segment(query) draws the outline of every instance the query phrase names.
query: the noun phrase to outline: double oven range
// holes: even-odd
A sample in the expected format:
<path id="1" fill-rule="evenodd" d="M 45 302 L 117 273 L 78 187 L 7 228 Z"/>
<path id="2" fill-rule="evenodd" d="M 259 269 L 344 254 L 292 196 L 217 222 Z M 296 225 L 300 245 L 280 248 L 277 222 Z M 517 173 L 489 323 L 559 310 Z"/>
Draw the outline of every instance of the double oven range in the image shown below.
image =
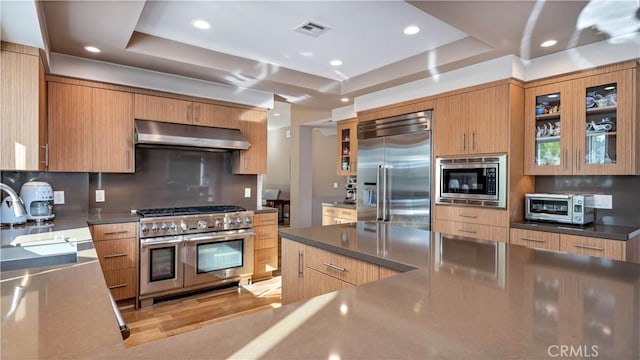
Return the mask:
<path id="1" fill-rule="evenodd" d="M 228 284 L 250 282 L 253 271 L 253 244 L 254 240 L 253 221 L 253 212 L 237 206 L 218 205 L 190 207 L 135 210 L 140 217 L 139 249 L 140 259 L 140 276 L 139 299 L 142 306 L 153 304 L 154 300 L 200 289 L 220 287 Z"/>

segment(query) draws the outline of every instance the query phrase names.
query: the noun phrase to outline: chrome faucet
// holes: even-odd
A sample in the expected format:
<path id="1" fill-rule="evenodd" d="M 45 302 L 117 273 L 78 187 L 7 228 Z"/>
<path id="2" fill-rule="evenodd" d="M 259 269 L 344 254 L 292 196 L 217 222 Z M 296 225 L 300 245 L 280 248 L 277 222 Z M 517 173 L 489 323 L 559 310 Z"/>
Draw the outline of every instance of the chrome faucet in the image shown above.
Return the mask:
<path id="1" fill-rule="evenodd" d="M 26 216 L 26 212 L 23 201 L 13 189 L 4 183 L 0 183 L 0 193 L 2 190 L 8 193 L 13 203 L 13 208 L 14 214 L 16 218 Z"/>

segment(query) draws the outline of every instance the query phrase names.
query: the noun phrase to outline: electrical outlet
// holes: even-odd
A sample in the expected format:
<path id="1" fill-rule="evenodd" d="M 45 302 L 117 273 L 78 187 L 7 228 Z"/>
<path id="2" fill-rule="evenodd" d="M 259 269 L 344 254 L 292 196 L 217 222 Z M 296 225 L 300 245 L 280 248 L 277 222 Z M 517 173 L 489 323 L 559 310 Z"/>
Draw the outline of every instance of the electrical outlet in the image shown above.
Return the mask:
<path id="1" fill-rule="evenodd" d="M 105 202 L 105 190 L 96 190 L 96 202 Z"/>
<path id="2" fill-rule="evenodd" d="M 593 206 L 594 208 L 603 209 L 612 209 L 612 195 L 601 195 L 597 194 L 595 195 L 594 196 L 594 202 Z"/>
<path id="3" fill-rule="evenodd" d="M 334 189 L 338 189 L 338 183 L 337 182 L 333 182 L 333 187 Z"/>
<path id="4" fill-rule="evenodd" d="M 245 188 L 244 191 L 244 197 L 247 198 L 251 197 L 251 188 Z"/>
<path id="5" fill-rule="evenodd" d="M 54 204 L 56 204 L 61 205 L 65 203 L 65 200 L 64 191 L 54 191 Z"/>

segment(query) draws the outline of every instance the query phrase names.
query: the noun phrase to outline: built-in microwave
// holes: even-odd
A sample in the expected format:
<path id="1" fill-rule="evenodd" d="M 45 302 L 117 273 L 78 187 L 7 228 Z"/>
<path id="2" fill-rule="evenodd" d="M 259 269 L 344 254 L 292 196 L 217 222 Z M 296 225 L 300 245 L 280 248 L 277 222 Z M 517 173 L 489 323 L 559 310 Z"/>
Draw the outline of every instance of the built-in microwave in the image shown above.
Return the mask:
<path id="1" fill-rule="evenodd" d="M 484 156 L 448 157 L 436 157 L 436 204 L 453 204 L 483 206 L 498 208 L 506 208 L 507 186 L 507 154 Z"/>
<path id="2" fill-rule="evenodd" d="M 595 213 L 593 206 L 594 202 L 594 195 L 586 194 L 525 194 L 525 218 L 529 220 L 539 220 L 573 224 L 587 224 L 594 221 Z"/>

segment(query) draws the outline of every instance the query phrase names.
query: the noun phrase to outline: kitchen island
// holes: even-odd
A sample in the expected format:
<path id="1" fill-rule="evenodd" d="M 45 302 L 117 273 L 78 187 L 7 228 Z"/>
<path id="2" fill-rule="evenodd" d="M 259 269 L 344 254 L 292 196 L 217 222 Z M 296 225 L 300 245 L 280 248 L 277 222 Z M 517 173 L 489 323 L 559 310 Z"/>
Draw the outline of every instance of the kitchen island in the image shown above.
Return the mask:
<path id="1" fill-rule="evenodd" d="M 24 271 L 2 275 L 2 359 L 44 358 L 172 358 L 206 359 L 221 358 L 323 359 L 382 358 L 549 358 L 571 353 L 571 357 L 640 358 L 640 265 L 532 249 L 500 243 L 455 239 L 426 231 L 402 228 L 381 224 L 359 223 L 300 229 L 280 230 L 283 237 L 312 246 L 405 272 L 395 276 L 206 327 L 137 347 L 125 348 L 108 300 L 108 293 L 96 260 L 48 269 L 31 269 L 28 278 Z M 27 278 L 25 293 L 14 312 L 7 316 L 16 289 Z"/>

